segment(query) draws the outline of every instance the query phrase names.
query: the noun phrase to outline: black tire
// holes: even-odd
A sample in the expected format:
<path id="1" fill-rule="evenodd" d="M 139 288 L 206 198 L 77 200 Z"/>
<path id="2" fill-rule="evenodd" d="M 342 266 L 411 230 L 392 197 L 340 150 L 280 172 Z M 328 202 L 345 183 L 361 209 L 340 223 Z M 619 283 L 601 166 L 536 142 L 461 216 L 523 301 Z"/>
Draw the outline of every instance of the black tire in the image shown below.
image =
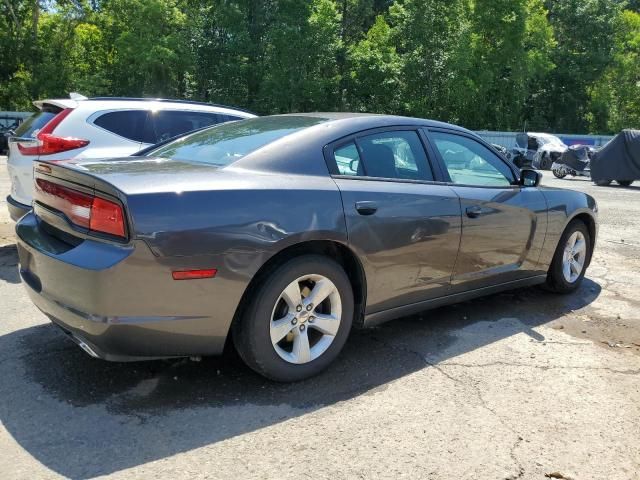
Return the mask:
<path id="1" fill-rule="evenodd" d="M 561 179 L 566 177 L 566 174 L 564 173 L 562 173 L 558 170 L 552 170 L 553 174 L 556 178 Z"/>
<path id="2" fill-rule="evenodd" d="M 558 293 L 569 293 L 577 289 L 582 282 L 587 269 L 590 262 L 592 253 L 590 236 L 587 226 L 581 220 L 575 219 L 568 224 L 559 241 L 550 267 L 548 271 L 545 286 L 547 290 Z M 563 259 L 564 249 L 570 236 L 576 231 L 580 231 L 583 235 L 586 241 L 586 256 L 583 268 L 577 279 L 573 282 L 568 282 L 563 275 Z"/>
<path id="3" fill-rule="evenodd" d="M 634 180 L 616 180 L 616 181 L 620 186 L 627 187 L 632 185 L 633 181 Z"/>
<path id="4" fill-rule="evenodd" d="M 612 182 L 612 180 L 598 180 L 594 181 L 595 185 L 600 186 L 607 186 L 611 184 Z"/>
<path id="5" fill-rule="evenodd" d="M 302 380 L 318 374 L 328 367 L 338 356 L 348 337 L 353 322 L 354 308 L 353 290 L 349 278 L 341 266 L 330 258 L 318 255 L 305 255 L 293 259 L 275 268 L 260 284 L 250 298 L 242 315 L 235 324 L 232 332 L 234 345 L 245 364 L 258 373 L 272 380 L 283 382 L 292 382 Z M 333 282 L 339 294 L 342 305 L 342 313 L 339 328 L 329 347 L 317 358 L 306 363 L 298 364 L 290 363 L 279 356 L 271 342 L 270 331 L 271 316 L 278 300 L 286 287 L 298 278 L 312 274 L 322 275 Z"/>

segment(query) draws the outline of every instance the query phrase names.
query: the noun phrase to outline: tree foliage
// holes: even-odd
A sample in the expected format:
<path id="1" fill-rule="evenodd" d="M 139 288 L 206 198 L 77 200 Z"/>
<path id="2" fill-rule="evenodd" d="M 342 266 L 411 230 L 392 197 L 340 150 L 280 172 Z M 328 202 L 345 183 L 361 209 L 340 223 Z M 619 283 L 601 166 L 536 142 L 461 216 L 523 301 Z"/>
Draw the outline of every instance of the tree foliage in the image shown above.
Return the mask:
<path id="1" fill-rule="evenodd" d="M 581 132 L 612 132 L 624 127 L 640 127 L 640 9 L 636 0 L 229 0 L 0 0 L 0 109 L 27 109 L 36 98 L 67 96 L 71 90 L 88 95 L 157 96 L 193 99 L 242 106 L 263 114 L 315 110 L 353 110 L 421 116 L 459 123 L 474 129 L 532 129 Z"/>
<path id="2" fill-rule="evenodd" d="M 624 11 L 616 23 L 616 30 L 611 61 L 603 74 L 589 90 L 591 98 L 591 109 L 589 119 L 592 123 L 591 127 L 598 130 L 617 131 L 626 128 L 640 128 L 640 14 L 632 11 Z"/>

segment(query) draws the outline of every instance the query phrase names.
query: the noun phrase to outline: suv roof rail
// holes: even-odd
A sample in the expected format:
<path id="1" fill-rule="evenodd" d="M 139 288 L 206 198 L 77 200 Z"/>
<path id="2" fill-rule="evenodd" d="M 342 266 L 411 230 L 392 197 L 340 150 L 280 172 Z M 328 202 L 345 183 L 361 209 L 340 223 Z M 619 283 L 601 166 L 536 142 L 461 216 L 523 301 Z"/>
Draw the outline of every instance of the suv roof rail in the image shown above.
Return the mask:
<path id="1" fill-rule="evenodd" d="M 154 98 L 130 97 L 91 97 L 87 100 L 112 101 L 146 101 L 188 104 L 206 106 L 210 106 L 235 110 L 256 115 L 255 112 L 245 109 L 226 105 L 207 102 L 201 102 L 197 101 L 176 99 Z"/>

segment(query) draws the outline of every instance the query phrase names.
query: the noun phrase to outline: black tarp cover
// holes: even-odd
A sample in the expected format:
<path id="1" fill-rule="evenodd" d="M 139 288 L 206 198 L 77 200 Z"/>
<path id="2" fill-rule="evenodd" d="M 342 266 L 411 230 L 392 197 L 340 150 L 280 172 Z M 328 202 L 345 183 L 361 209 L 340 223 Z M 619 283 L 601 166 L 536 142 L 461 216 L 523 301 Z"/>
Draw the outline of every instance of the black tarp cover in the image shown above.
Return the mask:
<path id="1" fill-rule="evenodd" d="M 582 145 L 568 147 L 566 151 L 562 153 L 559 163 L 563 164 L 577 171 L 583 171 L 589 164 L 589 147 Z"/>
<path id="2" fill-rule="evenodd" d="M 591 163 L 591 176 L 593 180 L 640 180 L 640 130 L 623 130 L 610 141 L 601 149 L 594 154 Z"/>

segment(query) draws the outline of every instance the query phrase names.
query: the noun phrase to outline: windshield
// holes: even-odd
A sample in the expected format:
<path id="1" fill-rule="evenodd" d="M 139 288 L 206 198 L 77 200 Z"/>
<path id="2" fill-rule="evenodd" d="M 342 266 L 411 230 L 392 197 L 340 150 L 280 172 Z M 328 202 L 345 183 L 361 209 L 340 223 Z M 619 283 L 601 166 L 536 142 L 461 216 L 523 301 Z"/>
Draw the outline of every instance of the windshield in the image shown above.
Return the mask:
<path id="1" fill-rule="evenodd" d="M 553 145 L 564 146 L 564 143 L 558 137 L 550 135 L 541 135 L 536 137 L 536 139 L 540 145 L 545 145 L 549 144 Z"/>
<path id="2" fill-rule="evenodd" d="M 298 116 L 275 116 L 273 117 L 261 117 L 223 124 L 197 132 L 148 152 L 145 156 L 150 156 L 182 161 L 204 163 L 217 166 L 226 166 L 254 151 L 281 138 L 298 131 L 326 121 L 326 118 Z"/>

